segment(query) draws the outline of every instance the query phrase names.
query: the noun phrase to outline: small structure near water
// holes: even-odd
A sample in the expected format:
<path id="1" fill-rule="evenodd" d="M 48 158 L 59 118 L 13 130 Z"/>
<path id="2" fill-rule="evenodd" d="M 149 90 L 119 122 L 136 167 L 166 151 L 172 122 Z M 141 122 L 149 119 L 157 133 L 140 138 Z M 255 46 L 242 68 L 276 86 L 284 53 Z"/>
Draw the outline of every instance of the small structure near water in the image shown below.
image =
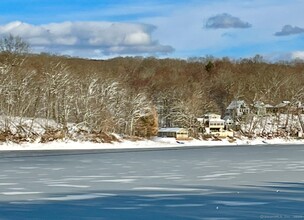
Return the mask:
<path id="1" fill-rule="evenodd" d="M 160 128 L 158 132 L 158 137 L 172 137 L 177 139 L 178 140 L 185 140 L 189 139 L 189 133 L 187 129 L 181 128 Z"/>

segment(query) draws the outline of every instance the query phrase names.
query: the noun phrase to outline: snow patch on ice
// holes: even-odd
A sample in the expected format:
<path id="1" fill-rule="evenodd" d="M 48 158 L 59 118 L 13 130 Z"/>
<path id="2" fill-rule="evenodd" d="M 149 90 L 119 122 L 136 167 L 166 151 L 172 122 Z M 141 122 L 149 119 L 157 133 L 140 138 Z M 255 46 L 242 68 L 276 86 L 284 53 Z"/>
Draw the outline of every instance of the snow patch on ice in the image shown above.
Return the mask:
<path id="1" fill-rule="evenodd" d="M 0 193 L 0 194 L 9 196 L 20 195 L 31 195 L 36 194 L 40 194 L 43 192 L 25 192 L 13 191 L 11 192 L 4 192 Z"/>
<path id="2" fill-rule="evenodd" d="M 106 197 L 117 196 L 114 194 L 99 193 L 95 193 L 93 194 L 75 195 L 70 195 L 59 197 L 54 197 L 40 198 L 39 200 L 57 201 L 61 201 L 78 200 L 84 200 L 98 198 Z"/>
<path id="3" fill-rule="evenodd" d="M 199 207 L 207 205 L 205 204 L 167 204 L 169 205 L 165 205 L 165 207 L 177 208 L 179 207 L 183 208 L 181 207 Z"/>
<path id="4" fill-rule="evenodd" d="M 65 184 L 48 184 L 48 186 L 55 187 L 62 187 L 77 188 L 88 188 L 91 186 L 83 185 L 79 185 Z"/>
<path id="5" fill-rule="evenodd" d="M 260 205 L 264 205 L 269 203 L 265 202 L 255 202 L 239 201 L 217 201 L 213 203 L 218 204 L 229 206 L 245 206 Z"/>
<path id="6" fill-rule="evenodd" d="M 135 190 L 139 190 L 156 191 L 174 191 L 189 192 L 198 191 L 202 191 L 202 189 L 188 188 L 179 188 L 169 187 L 171 188 L 163 187 L 136 187 L 132 189 Z"/>
<path id="7" fill-rule="evenodd" d="M 99 182 L 110 183 L 130 183 L 136 181 L 136 179 L 107 179 L 103 180 L 94 180 L 89 182 L 93 182 L 97 183 Z"/>
<path id="8" fill-rule="evenodd" d="M 7 186 L 18 185 L 18 183 L 0 183 L 0 186 Z"/>

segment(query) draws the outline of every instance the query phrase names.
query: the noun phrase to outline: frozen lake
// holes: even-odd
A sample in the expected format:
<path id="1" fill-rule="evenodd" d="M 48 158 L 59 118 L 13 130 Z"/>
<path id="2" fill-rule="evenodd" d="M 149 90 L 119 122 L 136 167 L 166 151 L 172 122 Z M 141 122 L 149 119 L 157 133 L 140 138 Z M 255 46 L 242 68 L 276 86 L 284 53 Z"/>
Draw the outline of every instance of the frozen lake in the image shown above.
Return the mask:
<path id="1" fill-rule="evenodd" d="M 126 152 L 82 151 L 56 152 L 0 152 L 0 219 L 122 219 L 261 219 L 274 219 L 278 218 L 293 219 L 304 219 L 304 145 L 275 146 L 265 145 L 261 146 L 197 147 L 176 150 L 172 149 L 160 151 Z"/>

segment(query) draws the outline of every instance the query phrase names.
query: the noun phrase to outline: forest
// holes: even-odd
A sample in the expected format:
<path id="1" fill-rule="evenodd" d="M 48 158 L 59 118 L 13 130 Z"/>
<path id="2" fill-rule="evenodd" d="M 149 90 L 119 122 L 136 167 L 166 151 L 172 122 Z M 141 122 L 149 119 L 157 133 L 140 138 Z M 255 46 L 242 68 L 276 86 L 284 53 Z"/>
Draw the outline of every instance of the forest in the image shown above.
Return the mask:
<path id="1" fill-rule="evenodd" d="M 1 131 L 0 140 L 6 140 L 9 135 L 32 140 L 36 135 L 34 127 L 34 120 L 43 119 L 48 122 L 43 125 L 45 133 L 59 132 L 61 136 L 68 136 L 71 131 L 71 125 L 79 131 L 88 134 L 102 134 L 115 133 L 128 136 L 135 136 L 148 137 L 156 135 L 159 127 L 181 127 L 190 129 L 195 126 L 196 119 L 206 113 L 211 112 L 223 115 L 226 108 L 232 100 L 244 100 L 250 104 L 259 101 L 274 105 L 288 99 L 292 104 L 299 101 L 304 102 L 304 62 L 300 60 L 270 62 L 266 61 L 259 55 L 249 58 L 234 60 L 227 57 L 217 58 L 211 56 L 195 57 L 184 59 L 161 59 L 153 57 L 118 57 L 106 60 L 97 60 L 55 55 L 46 53 L 36 54 L 30 53 L 30 45 L 18 37 L 11 36 L 0 39 L 0 122 Z M 50 122 L 55 122 L 56 128 L 52 127 Z M 30 119 L 33 123 L 23 122 Z"/>

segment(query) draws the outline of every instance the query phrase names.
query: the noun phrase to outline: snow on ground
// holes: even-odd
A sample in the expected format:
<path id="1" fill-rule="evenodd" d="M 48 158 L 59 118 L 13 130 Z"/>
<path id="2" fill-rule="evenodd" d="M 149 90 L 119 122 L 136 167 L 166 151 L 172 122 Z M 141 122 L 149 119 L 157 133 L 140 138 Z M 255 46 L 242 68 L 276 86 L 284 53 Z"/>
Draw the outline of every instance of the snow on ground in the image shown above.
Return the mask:
<path id="1" fill-rule="evenodd" d="M 99 150 L 108 150 L 149 149 L 176 148 L 180 148 L 194 146 L 210 147 L 215 146 L 229 146 L 246 145 L 250 145 L 283 144 L 304 144 L 304 140 L 289 139 L 282 139 L 278 138 L 267 140 L 261 138 L 257 138 L 253 140 L 245 139 L 245 138 L 241 140 L 239 139 L 232 143 L 229 142 L 227 138 L 220 141 L 205 141 L 196 139 L 188 141 L 177 141 L 173 138 L 162 138 L 156 137 L 150 140 L 134 141 L 122 140 L 121 142 L 107 143 L 78 142 L 72 141 L 57 141 L 46 143 L 24 143 L 20 144 L 10 143 L 4 143 L 0 144 L 0 151 L 12 151 L 35 150 Z"/>
<path id="2" fill-rule="evenodd" d="M 64 140 L 45 143 L 38 143 L 39 139 L 34 143 L 24 143 L 18 144 L 10 142 L 0 142 L 0 151 L 11 151 L 34 150 L 94 150 L 98 149 L 105 150 L 139 149 L 173 148 L 171 147 L 178 148 L 193 146 L 224 146 L 231 145 L 229 146 L 243 145 L 288 144 L 304 144 L 304 139 L 297 139 L 277 138 L 269 139 L 257 137 L 253 139 L 249 139 L 245 137 L 241 137 L 241 139 L 237 139 L 232 143 L 227 140 L 229 139 L 223 139 L 220 141 L 211 140 L 207 141 L 194 139 L 190 141 L 176 141 L 175 138 L 165 138 L 155 137 L 150 140 L 132 141 L 121 139 L 121 142 L 107 143 L 95 143 L 87 141 L 78 141 Z M 47 128 L 51 128 L 56 129 L 60 127 L 55 121 L 39 118 L 33 119 L 29 118 L 11 117 L 6 117 L 0 114 L 0 128 L 8 127 L 12 133 L 17 133 L 21 131 L 17 130 L 22 127 L 21 132 L 27 132 L 33 131 L 37 134 L 43 134 Z M 262 129 L 266 132 L 273 132 L 278 129 L 275 125 L 275 117 L 266 118 L 257 123 L 255 129 L 252 129 L 257 133 L 262 133 Z M 73 124 L 68 124 L 69 132 L 74 133 L 79 129 L 87 129 L 84 127 L 80 127 Z M 291 119 L 296 120 L 289 124 L 300 126 L 296 123 L 299 119 L 295 116 Z M 286 116 L 281 114 L 282 119 L 278 121 L 286 121 Z"/>

